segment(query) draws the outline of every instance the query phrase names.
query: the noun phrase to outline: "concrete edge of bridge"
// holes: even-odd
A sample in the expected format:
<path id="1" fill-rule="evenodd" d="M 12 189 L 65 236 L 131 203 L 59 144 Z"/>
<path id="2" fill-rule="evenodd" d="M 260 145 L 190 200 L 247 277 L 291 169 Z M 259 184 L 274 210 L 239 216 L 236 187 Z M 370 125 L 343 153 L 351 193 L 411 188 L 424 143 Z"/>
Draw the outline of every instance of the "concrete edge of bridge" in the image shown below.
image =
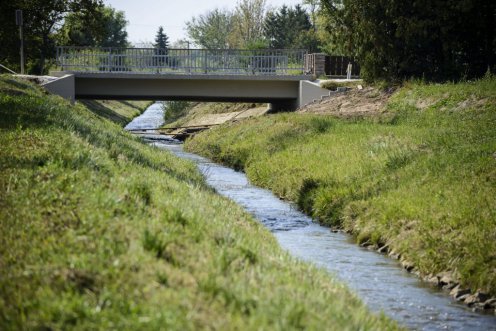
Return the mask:
<path id="1" fill-rule="evenodd" d="M 309 80 L 311 81 L 315 79 L 313 75 L 266 75 L 256 74 L 252 75 L 240 74 L 208 74 L 162 73 L 134 73 L 112 72 L 89 72 L 67 71 L 51 71 L 49 75 L 57 77 L 62 77 L 66 75 L 73 75 L 79 78 L 99 78 L 103 79 L 107 78 L 116 79 L 149 79 L 180 80 L 241 80 L 264 81 L 294 81 Z"/>
<path id="2" fill-rule="evenodd" d="M 53 76 L 58 78 L 45 83 L 41 85 L 44 88 L 49 92 L 53 94 L 58 95 L 68 100 L 72 103 L 76 102 L 75 101 L 75 76 L 71 74 L 65 74 L 61 76 Z"/>

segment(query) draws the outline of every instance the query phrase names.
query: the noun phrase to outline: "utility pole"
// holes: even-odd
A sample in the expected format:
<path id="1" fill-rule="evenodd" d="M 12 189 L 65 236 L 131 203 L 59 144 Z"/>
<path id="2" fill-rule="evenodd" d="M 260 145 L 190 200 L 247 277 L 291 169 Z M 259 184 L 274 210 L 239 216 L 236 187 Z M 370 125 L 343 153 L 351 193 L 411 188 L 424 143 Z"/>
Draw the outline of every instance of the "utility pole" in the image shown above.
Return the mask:
<path id="1" fill-rule="evenodd" d="M 21 74 L 24 74 L 24 48 L 23 29 L 23 14 L 22 10 L 16 10 L 16 25 L 19 26 L 20 47 L 20 56 Z"/>

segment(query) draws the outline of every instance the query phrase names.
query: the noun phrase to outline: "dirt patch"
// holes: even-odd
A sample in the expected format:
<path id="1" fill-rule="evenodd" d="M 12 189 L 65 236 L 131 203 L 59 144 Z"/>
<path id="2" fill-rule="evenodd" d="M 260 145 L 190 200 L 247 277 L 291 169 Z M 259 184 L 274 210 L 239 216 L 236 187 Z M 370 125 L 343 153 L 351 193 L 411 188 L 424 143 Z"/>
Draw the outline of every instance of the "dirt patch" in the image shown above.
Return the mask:
<path id="1" fill-rule="evenodd" d="M 361 90 L 355 89 L 333 95 L 318 102 L 310 104 L 297 111 L 303 113 L 310 113 L 334 115 L 340 117 L 371 116 L 377 115 L 384 112 L 384 107 L 394 91 L 391 90 L 387 91 L 382 91 L 372 87 L 368 87 Z"/>
<path id="2" fill-rule="evenodd" d="M 215 114 L 205 114 L 197 116 L 189 120 L 177 127 L 170 130 L 164 129 L 167 133 L 176 139 L 183 140 L 190 136 L 214 126 L 229 122 L 235 122 L 247 118 L 261 116 L 268 112 L 268 107 L 258 107 L 256 108 L 252 108 L 241 111 Z"/>
<path id="3" fill-rule="evenodd" d="M 414 104 L 417 109 L 422 110 L 426 109 L 430 107 L 436 103 L 436 100 L 432 98 L 420 98 L 422 99 L 418 99 L 416 103 Z"/>
<path id="4" fill-rule="evenodd" d="M 222 124 L 229 121 L 234 121 L 245 118 L 252 117 L 260 116 L 264 115 L 268 111 L 267 107 L 259 107 L 255 108 L 252 108 L 241 111 L 217 114 L 209 114 L 201 115 L 181 125 L 186 127 L 190 126 L 209 126 Z"/>
<path id="5" fill-rule="evenodd" d="M 454 107 L 452 111 L 456 112 L 457 111 L 461 111 L 465 110 L 469 108 L 477 109 L 480 108 L 484 108 L 488 103 L 489 105 L 489 99 L 487 98 L 482 99 L 478 99 L 474 96 L 472 96 L 468 99 L 460 102 Z"/>

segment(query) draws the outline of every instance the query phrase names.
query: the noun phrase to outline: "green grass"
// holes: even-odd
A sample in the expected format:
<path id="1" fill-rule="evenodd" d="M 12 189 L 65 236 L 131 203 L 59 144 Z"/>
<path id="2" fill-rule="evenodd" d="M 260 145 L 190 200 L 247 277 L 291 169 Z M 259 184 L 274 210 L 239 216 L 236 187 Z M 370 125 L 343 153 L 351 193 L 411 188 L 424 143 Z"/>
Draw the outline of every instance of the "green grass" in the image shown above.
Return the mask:
<path id="1" fill-rule="evenodd" d="M 354 89 L 359 85 L 365 86 L 363 85 L 365 85 L 363 81 L 340 81 L 330 80 L 326 79 L 326 80 L 320 83 L 320 87 L 326 89 L 334 91 L 339 87 L 348 87 Z"/>
<path id="2" fill-rule="evenodd" d="M 238 112 L 261 106 L 261 104 L 251 103 L 212 103 L 202 102 L 198 103 L 188 102 L 172 102 L 166 107 L 164 115 L 166 126 L 171 127 L 176 127 L 181 126 L 190 121 L 198 117 L 210 114 L 218 114 L 234 112 Z"/>
<path id="3" fill-rule="evenodd" d="M 167 123 L 172 123 L 181 118 L 186 116 L 194 106 L 194 103 L 186 101 L 169 101 L 161 104 L 164 110 L 164 121 L 167 125 Z"/>
<path id="4" fill-rule="evenodd" d="M 82 100 L 80 102 L 93 112 L 98 115 L 122 126 L 124 126 L 128 123 L 135 117 L 141 114 L 152 102 L 148 101 L 129 101 L 107 100 Z"/>
<path id="5" fill-rule="evenodd" d="M 323 271 L 295 259 L 283 252 L 272 235 L 238 206 L 209 189 L 192 163 L 178 159 L 169 153 L 149 146 L 122 130 L 119 126 L 96 115 L 80 103 L 73 106 L 61 98 L 47 95 L 36 86 L 4 76 L 0 78 L 0 330 L 106 330 L 110 329 L 133 330 L 259 329 L 274 330 L 309 329 L 319 330 L 396 329 L 396 325 L 385 317 L 372 315 L 353 294 Z"/>
<path id="6" fill-rule="evenodd" d="M 496 295 L 496 78 L 488 77 L 479 81 L 456 84 L 426 85 L 419 83 L 409 83 L 393 96 L 388 105 L 386 114 L 370 119 L 339 119 L 326 116 L 295 114 L 275 115 L 223 126 L 198 135 L 186 144 L 186 148 L 245 171 L 252 182 L 273 191 L 280 197 L 297 202 L 300 208 L 323 224 L 341 227 L 355 234 L 358 242 L 368 241 L 378 245 L 387 244 L 424 274 L 450 271 L 461 281 L 462 285 Z"/>

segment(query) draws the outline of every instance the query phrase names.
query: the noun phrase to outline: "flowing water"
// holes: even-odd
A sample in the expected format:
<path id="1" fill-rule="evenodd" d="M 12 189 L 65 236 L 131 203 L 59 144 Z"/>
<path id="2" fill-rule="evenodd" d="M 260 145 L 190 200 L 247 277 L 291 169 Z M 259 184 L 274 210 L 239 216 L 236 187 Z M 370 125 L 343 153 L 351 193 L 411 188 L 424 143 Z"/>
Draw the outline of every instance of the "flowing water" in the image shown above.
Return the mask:
<path id="1" fill-rule="evenodd" d="M 169 150 L 178 156 L 195 162 L 205 177 L 208 184 L 220 194 L 228 197 L 243 207 L 274 233 L 282 247 L 298 258 L 311 262 L 326 269 L 353 289 L 372 311 L 383 311 L 387 315 L 406 327 L 417 330 L 496 330 L 496 316 L 472 312 L 469 308 L 453 301 L 446 293 L 431 287 L 407 272 L 399 266 L 398 262 L 380 254 L 359 247 L 351 241 L 348 235 L 340 233 L 333 233 L 327 228 L 317 225 L 307 216 L 298 211 L 292 204 L 280 200 L 269 191 L 251 185 L 244 174 L 214 163 L 209 160 L 194 154 L 184 152 L 180 143 L 166 138 L 159 138 L 150 135 L 143 138 L 159 148 Z M 160 105 L 154 104 L 146 112 L 128 125 L 126 129 L 138 129 L 158 127 L 162 124 L 163 113 Z"/>

